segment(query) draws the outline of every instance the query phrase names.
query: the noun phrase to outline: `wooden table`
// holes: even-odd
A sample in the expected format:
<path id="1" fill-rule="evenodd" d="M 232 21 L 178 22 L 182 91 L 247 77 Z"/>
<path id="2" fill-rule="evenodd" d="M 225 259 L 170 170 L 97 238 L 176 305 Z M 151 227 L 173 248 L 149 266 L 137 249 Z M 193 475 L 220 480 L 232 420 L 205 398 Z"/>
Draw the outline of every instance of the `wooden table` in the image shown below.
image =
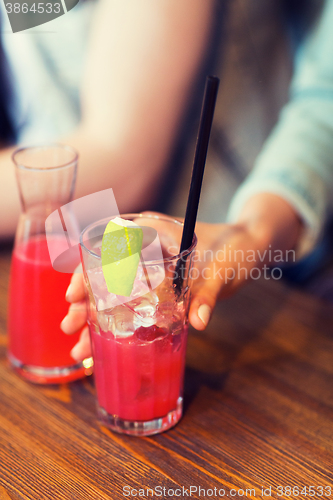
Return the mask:
<path id="1" fill-rule="evenodd" d="M 99 424 L 95 415 L 95 392 L 92 378 L 62 386 L 36 386 L 21 380 L 10 368 L 6 360 L 6 298 L 10 253 L 6 248 L 0 255 L 0 499 L 42 499 L 91 500 L 135 498 L 179 498 L 250 498 L 265 497 L 282 498 L 298 496 L 303 499 L 324 493 L 323 498 L 333 497 L 333 307 L 305 294 L 288 288 L 281 282 L 265 281 L 250 284 L 235 297 L 220 304 L 206 333 L 191 332 L 188 345 L 184 417 L 175 428 L 163 434 L 147 438 L 135 438 L 114 434 Z"/>

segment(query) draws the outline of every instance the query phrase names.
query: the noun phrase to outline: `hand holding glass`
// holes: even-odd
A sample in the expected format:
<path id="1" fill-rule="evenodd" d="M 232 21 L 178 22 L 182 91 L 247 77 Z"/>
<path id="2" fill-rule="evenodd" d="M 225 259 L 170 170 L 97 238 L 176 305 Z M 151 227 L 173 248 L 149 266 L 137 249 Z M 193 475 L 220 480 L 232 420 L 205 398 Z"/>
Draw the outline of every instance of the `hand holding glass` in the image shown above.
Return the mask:
<path id="1" fill-rule="evenodd" d="M 139 225 L 153 227 L 157 232 L 163 253 L 161 260 L 149 260 L 149 249 L 154 246 L 154 242 L 143 250 L 131 296 L 126 298 L 109 293 L 102 273 L 101 254 L 102 236 L 110 219 L 105 219 L 87 227 L 80 236 L 81 253 L 88 305 L 88 322 L 91 336 L 94 364 L 94 372 L 98 403 L 98 413 L 102 422 L 114 431 L 135 435 L 148 435 L 158 433 L 168 429 L 178 422 L 182 414 L 182 396 L 188 322 L 188 314 L 190 295 L 190 273 L 196 242 L 195 235 L 190 248 L 181 255 L 184 261 L 182 286 L 179 291 L 174 284 L 176 265 L 179 259 L 177 254 L 182 234 L 182 223 L 174 219 L 164 216 L 137 214 L 122 215 L 122 217 Z"/>

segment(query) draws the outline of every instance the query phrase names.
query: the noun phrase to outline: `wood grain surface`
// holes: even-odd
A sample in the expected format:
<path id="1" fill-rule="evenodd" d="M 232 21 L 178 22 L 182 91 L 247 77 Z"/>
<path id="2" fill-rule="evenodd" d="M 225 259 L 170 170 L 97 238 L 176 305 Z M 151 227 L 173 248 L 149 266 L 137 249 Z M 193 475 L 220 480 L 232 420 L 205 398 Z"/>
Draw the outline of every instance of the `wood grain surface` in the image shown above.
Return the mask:
<path id="1" fill-rule="evenodd" d="M 71 384 L 55 386 L 37 386 L 23 380 L 12 371 L 6 359 L 6 318 L 10 252 L 5 248 L 0 254 L 0 500 L 94 500 L 134 498 L 134 493 L 141 498 L 262 498 L 308 498 L 314 492 L 316 497 L 333 498 L 333 307 L 304 293 L 287 288 L 282 282 L 264 281 L 250 284 L 236 296 L 220 304 L 207 331 L 203 333 L 192 331 L 189 336 L 185 388 L 185 411 L 182 420 L 174 429 L 155 437 L 137 438 L 115 434 L 99 424 L 95 412 L 95 391 L 92 377 Z M 332 487 L 322 491 L 318 486 Z"/>

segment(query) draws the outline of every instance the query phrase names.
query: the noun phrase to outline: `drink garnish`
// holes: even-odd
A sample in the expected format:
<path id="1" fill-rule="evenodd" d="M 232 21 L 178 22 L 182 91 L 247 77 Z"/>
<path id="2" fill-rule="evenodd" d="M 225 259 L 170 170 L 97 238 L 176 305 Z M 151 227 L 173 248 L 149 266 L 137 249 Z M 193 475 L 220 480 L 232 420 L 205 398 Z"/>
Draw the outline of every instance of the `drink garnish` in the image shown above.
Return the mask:
<path id="1" fill-rule="evenodd" d="M 143 230 L 133 222 L 116 217 L 108 223 L 104 232 L 101 251 L 102 269 L 104 277 L 109 293 L 129 297 L 131 294 L 139 263 L 142 246 L 143 236 Z"/>

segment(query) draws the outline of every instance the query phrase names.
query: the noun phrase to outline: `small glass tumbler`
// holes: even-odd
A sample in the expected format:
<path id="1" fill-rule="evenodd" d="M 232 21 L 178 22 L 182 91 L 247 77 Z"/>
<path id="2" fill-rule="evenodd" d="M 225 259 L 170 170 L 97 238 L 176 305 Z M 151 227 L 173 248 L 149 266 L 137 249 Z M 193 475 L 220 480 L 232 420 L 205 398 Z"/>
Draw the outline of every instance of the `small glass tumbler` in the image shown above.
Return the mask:
<path id="1" fill-rule="evenodd" d="M 81 233 L 80 242 L 81 257 L 87 294 L 88 316 L 94 363 L 94 373 L 97 395 L 98 415 L 102 423 L 114 431 L 131 435 L 144 436 L 162 432 L 174 426 L 182 416 L 183 398 L 183 383 L 188 325 L 192 261 L 197 240 L 195 235 L 191 247 L 180 255 L 176 253 L 180 246 L 183 224 L 174 218 L 153 214 L 128 214 L 121 217 L 126 220 L 134 222 L 143 229 L 143 245 L 137 272 L 132 291 L 128 298 L 109 293 L 102 273 L 101 252 L 102 237 L 109 219 L 99 221 L 89 226 Z M 152 256 L 156 257 L 160 251 L 160 259 L 150 260 Z"/>
<path id="2" fill-rule="evenodd" d="M 14 152 L 13 158 L 23 211 L 19 219 L 12 258 L 9 303 L 9 320 L 8 324 L 9 340 L 8 357 L 11 364 L 24 378 L 36 383 L 55 383 L 66 382 L 80 378 L 91 372 L 82 363 L 78 363 L 70 356 L 70 352 L 80 335 L 68 336 L 60 330 L 60 323 L 68 311 L 68 304 L 65 299 L 65 294 L 72 275 L 55 271 L 51 263 L 45 231 L 45 220 L 54 211 L 71 201 L 74 190 L 77 166 L 77 153 L 71 147 L 57 144 L 43 146 L 23 148 Z M 55 235 L 53 245 L 60 245 L 64 239 Z"/>

